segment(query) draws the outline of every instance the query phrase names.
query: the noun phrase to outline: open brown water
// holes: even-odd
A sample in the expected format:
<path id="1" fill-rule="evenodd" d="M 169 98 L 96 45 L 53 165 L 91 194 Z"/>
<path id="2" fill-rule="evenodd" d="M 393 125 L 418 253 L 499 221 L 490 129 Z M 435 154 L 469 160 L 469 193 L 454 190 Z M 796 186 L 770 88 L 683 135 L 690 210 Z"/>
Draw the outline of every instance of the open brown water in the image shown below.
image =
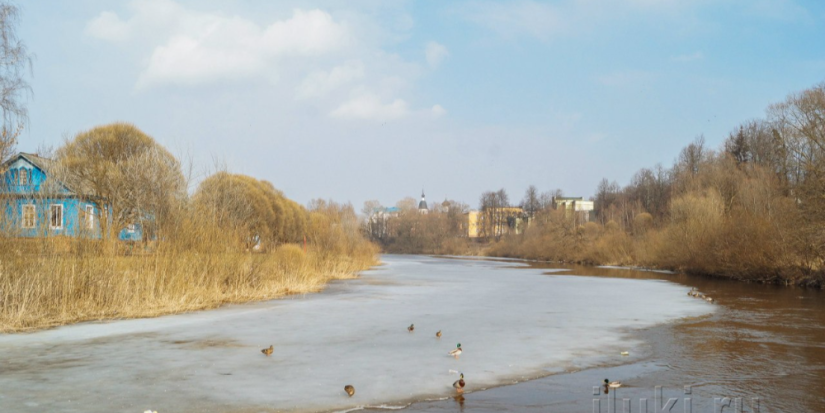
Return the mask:
<path id="1" fill-rule="evenodd" d="M 653 328 L 630 334 L 647 342 L 649 356 L 631 364 L 598 368 L 556 375 L 508 386 L 469 393 L 456 399 L 417 403 L 406 408 L 407 412 L 592 412 L 646 411 L 651 412 L 735 412 L 737 402 L 741 401 L 741 410 L 748 412 L 825 412 L 825 291 L 790 287 L 772 286 L 698 277 L 621 269 L 569 267 L 571 274 L 605 277 L 668 280 L 698 289 L 716 300 L 717 311 L 706 317 Z M 594 395 L 594 388 L 606 378 L 623 382 L 623 387 L 606 395 L 601 389 Z M 663 400 L 654 400 L 657 385 L 662 387 Z M 671 408 L 665 404 L 670 397 L 677 399 Z M 691 394 L 686 394 L 685 386 L 689 386 Z M 617 397 L 615 404 L 607 399 Z M 753 398 L 759 398 L 757 409 Z"/>

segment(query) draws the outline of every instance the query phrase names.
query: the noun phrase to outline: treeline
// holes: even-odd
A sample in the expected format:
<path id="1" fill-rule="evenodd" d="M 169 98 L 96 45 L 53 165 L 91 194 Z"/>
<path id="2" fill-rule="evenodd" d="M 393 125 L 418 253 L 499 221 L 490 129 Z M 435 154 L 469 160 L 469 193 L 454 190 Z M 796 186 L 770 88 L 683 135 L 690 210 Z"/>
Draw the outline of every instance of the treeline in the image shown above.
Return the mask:
<path id="1" fill-rule="evenodd" d="M 572 220 L 577 214 L 549 209 L 536 211 L 534 219 L 523 234 L 505 238 L 488 249 L 491 255 L 598 264 L 635 265 L 682 270 L 687 272 L 750 280 L 822 286 L 825 255 L 825 83 L 788 96 L 783 102 L 769 106 L 765 118 L 752 120 L 735 127 L 720 150 L 709 149 L 701 136 L 682 150 L 672 168 L 656 167 L 639 170 L 625 188 L 605 179 L 598 186 L 595 198 L 595 218 L 582 226 Z"/>
<path id="2" fill-rule="evenodd" d="M 435 204 L 424 213 L 418 209 L 416 200 L 408 197 L 398 202 L 395 207 L 388 210 L 377 201 L 369 201 L 365 202 L 362 212 L 365 219 L 362 230 L 371 240 L 381 246 L 383 251 L 390 253 L 459 254 L 467 253 L 467 241 L 461 237 L 466 235 L 466 214 L 469 210 L 468 205 L 450 200 Z"/>
<path id="3" fill-rule="evenodd" d="M 306 208 L 287 198 L 269 182 L 223 171 L 205 177 L 190 195 L 191 173 L 185 174 L 180 161 L 158 143 L 133 125 L 118 122 L 80 133 L 49 155 L 47 179 L 34 198 L 53 199 L 67 189 L 94 203 L 94 216 L 76 220 L 77 224 L 92 222 L 96 224 L 77 236 L 42 236 L 27 239 L 10 229 L 21 226 L 16 222 L 0 223 L 0 299 L 0 331 L 12 331 L 94 319 L 150 316 L 213 307 L 224 303 L 266 299 L 285 294 L 315 291 L 330 279 L 350 277 L 376 263 L 377 248 L 361 234 L 357 215 L 351 206 L 317 199 Z M 125 243 L 118 238 L 124 228 L 138 228 L 142 233 L 141 241 Z M 47 219 L 39 219 L 38 224 L 47 225 Z"/>

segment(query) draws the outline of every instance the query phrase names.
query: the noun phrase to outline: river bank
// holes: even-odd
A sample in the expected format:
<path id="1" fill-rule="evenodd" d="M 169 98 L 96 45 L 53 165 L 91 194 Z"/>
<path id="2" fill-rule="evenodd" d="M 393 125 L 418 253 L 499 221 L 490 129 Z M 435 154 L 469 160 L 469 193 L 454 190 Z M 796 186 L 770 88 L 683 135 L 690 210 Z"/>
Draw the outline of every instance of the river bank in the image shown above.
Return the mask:
<path id="1" fill-rule="evenodd" d="M 511 259 L 550 265 L 615 268 L 644 271 L 661 271 L 684 274 L 697 277 L 725 280 L 732 280 L 749 283 L 802 287 L 818 289 L 825 289 L 825 284 L 822 273 L 812 273 L 804 274 L 798 269 L 789 270 L 785 273 L 754 274 L 734 277 L 724 274 L 711 271 L 677 267 L 670 265 L 657 265 L 653 262 L 636 260 L 631 254 L 623 254 L 621 259 L 599 259 L 593 254 L 588 254 L 587 258 L 582 258 L 567 250 L 562 251 L 561 256 L 546 252 L 542 254 L 535 253 L 527 253 L 505 240 L 498 244 L 467 241 L 459 247 L 455 245 L 450 249 L 433 254 L 434 256 L 457 257 L 483 257 L 495 259 Z"/>

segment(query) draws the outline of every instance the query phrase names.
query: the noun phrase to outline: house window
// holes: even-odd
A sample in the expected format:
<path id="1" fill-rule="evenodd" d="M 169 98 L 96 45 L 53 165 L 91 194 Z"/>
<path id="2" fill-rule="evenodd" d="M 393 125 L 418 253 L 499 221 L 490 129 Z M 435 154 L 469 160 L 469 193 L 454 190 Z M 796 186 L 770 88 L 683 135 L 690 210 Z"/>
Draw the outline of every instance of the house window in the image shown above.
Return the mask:
<path id="1" fill-rule="evenodd" d="M 63 205 L 57 204 L 51 204 L 50 207 L 50 229 L 63 229 Z"/>
<path id="2" fill-rule="evenodd" d="M 85 220 L 87 228 L 88 229 L 94 229 L 94 206 L 88 204 L 85 208 Z"/>
<path id="3" fill-rule="evenodd" d="M 130 224 L 126 226 L 128 227 L 126 228 L 128 233 L 135 233 L 136 231 L 136 225 L 134 224 Z"/>
<path id="4" fill-rule="evenodd" d="M 23 205 L 22 210 L 22 228 L 34 228 L 36 224 L 36 220 L 35 207 L 34 205 Z"/>
<path id="5" fill-rule="evenodd" d="M 29 185 L 29 172 L 28 170 L 24 168 L 20 168 L 19 171 L 19 178 L 18 178 L 20 187 L 21 186 L 25 186 Z"/>

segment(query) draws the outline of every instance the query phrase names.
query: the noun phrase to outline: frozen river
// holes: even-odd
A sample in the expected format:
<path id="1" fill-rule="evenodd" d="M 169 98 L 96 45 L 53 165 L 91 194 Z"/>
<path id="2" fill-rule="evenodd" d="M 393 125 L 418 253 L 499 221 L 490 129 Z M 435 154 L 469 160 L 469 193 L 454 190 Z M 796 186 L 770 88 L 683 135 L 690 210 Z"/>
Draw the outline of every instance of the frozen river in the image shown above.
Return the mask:
<path id="1" fill-rule="evenodd" d="M 383 256 L 384 265 L 364 273 L 359 279 L 334 283 L 322 293 L 161 318 L 83 324 L 28 334 L 0 335 L 0 411 L 29 412 L 61 411 L 68 412 L 201 412 L 336 411 L 368 406 L 405 406 L 411 402 L 451 397 L 458 371 L 464 372 L 469 392 L 561 372 L 628 363 L 644 358 L 651 350 L 636 332 L 651 326 L 712 314 L 717 307 L 685 295 L 689 288 L 669 281 L 576 276 L 545 269 L 526 268 L 518 262 L 434 258 L 417 256 Z M 459 341 L 465 350 L 458 361 L 446 355 Z M 342 388 L 347 384 L 355 385 L 356 395 L 349 399 Z M 259 350 L 274 344 L 274 355 L 266 358 Z M 414 322 L 415 332 L 406 330 Z"/>

